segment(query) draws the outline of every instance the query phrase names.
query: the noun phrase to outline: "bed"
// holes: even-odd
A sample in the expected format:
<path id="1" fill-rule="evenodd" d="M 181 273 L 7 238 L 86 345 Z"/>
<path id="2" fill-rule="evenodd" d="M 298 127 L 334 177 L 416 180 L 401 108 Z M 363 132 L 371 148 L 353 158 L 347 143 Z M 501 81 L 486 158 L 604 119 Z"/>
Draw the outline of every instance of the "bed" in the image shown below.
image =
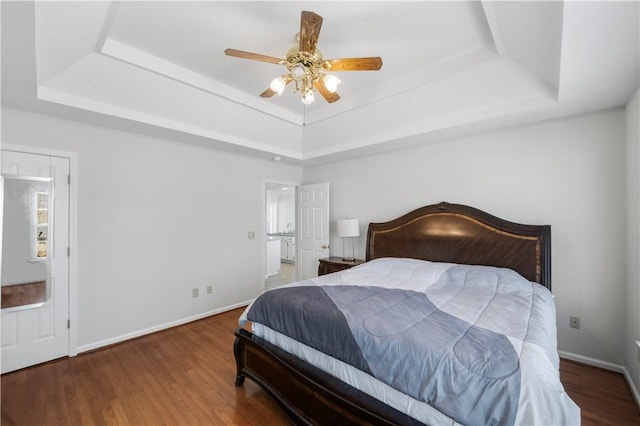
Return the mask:
<path id="1" fill-rule="evenodd" d="M 295 424 L 393 424 L 404 425 L 434 424 L 580 424 L 579 409 L 564 392 L 559 380 L 554 306 L 551 291 L 550 225 L 526 225 L 509 222 L 472 207 L 444 202 L 420 208 L 389 222 L 368 224 L 366 258 L 364 265 L 269 291 L 257 298 L 244 312 L 240 321 L 252 320 L 253 331 L 237 328 L 234 349 L 237 366 L 236 386 L 241 386 L 247 376 L 271 394 Z M 512 316 L 521 311 L 528 312 L 525 317 Z M 364 325 L 364 330 L 355 329 L 353 324 Z M 427 368 L 427 361 L 434 362 L 436 367 Z M 294 320 L 284 317 L 293 312 Z"/>

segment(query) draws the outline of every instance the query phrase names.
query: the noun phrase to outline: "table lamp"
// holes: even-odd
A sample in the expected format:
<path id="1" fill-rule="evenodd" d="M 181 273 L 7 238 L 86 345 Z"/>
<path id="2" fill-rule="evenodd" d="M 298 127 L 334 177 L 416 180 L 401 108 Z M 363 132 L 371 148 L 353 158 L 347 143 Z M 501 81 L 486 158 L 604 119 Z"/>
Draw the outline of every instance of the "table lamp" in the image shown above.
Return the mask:
<path id="1" fill-rule="evenodd" d="M 343 261 L 355 261 L 354 250 L 354 244 L 353 237 L 359 237 L 359 224 L 358 219 L 348 219 L 342 219 L 337 221 L 337 226 L 338 236 L 343 238 Z M 346 248 L 347 239 L 350 243 L 350 250 L 347 254 Z"/>

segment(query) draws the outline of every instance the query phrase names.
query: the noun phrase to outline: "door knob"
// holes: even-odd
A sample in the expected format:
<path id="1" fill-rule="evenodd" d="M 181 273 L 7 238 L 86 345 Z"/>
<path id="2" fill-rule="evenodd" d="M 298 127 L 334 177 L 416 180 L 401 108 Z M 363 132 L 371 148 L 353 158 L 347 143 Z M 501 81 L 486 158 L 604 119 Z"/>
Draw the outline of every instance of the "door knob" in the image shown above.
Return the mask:
<path id="1" fill-rule="evenodd" d="M 328 249 L 328 245 L 322 245 L 321 248 L 324 249 Z"/>

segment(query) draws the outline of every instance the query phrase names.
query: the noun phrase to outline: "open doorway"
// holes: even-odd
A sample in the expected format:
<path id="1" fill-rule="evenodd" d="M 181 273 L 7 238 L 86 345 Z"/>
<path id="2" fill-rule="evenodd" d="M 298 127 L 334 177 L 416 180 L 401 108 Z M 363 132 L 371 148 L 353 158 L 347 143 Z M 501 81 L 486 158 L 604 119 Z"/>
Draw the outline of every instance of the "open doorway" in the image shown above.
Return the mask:
<path id="1" fill-rule="evenodd" d="M 297 280 L 296 260 L 296 187 L 292 185 L 279 183 L 266 183 L 265 189 L 266 247 L 266 262 L 265 289 L 269 289 L 293 282 Z"/>

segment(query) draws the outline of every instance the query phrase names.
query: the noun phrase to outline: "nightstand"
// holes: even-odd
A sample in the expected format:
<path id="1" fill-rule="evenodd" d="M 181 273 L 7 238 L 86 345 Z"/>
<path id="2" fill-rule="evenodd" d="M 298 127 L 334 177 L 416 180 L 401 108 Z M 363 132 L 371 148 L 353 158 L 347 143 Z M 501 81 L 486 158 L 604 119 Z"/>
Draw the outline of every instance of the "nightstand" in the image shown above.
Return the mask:
<path id="1" fill-rule="evenodd" d="M 340 271 L 365 263 L 365 260 L 356 259 L 352 261 L 343 260 L 342 257 L 331 257 L 327 258 L 323 258 L 319 259 L 318 276 Z"/>

